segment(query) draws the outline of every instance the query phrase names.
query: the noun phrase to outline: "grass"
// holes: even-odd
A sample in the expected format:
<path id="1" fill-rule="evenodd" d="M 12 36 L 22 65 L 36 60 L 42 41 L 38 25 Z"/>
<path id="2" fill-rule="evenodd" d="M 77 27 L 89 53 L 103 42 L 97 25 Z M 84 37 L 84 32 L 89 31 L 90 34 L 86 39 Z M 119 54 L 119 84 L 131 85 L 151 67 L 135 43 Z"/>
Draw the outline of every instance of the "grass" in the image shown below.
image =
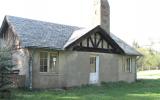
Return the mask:
<path id="1" fill-rule="evenodd" d="M 148 75 L 156 76 L 160 76 L 160 70 L 147 70 L 145 71 L 140 71 L 136 74 L 143 76 L 150 76 Z"/>
<path id="2" fill-rule="evenodd" d="M 137 74 L 138 78 L 141 79 L 160 79 L 160 70 L 147 70 L 145 71 L 139 71 Z"/>
<path id="3" fill-rule="evenodd" d="M 156 80 L 140 80 L 134 83 L 126 83 L 122 82 L 114 83 L 104 83 L 100 86 L 96 86 L 92 85 L 77 87 L 71 88 L 67 90 L 46 90 L 36 91 L 32 91 L 20 89 L 11 90 L 13 91 L 13 95 L 12 100 L 160 100 L 160 78 L 158 81 L 158 79 Z"/>

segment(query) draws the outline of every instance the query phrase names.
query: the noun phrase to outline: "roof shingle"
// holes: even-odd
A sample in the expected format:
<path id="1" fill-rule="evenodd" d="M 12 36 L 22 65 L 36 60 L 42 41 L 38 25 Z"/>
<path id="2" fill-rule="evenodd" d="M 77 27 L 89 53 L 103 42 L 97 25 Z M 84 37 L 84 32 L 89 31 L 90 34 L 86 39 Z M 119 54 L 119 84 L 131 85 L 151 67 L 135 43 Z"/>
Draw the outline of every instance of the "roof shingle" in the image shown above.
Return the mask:
<path id="1" fill-rule="evenodd" d="M 81 28 L 73 26 L 58 24 L 52 23 L 40 21 L 23 18 L 10 16 L 7 16 L 8 23 L 10 23 L 14 28 L 17 34 L 20 38 L 22 42 L 22 46 L 25 47 L 48 47 L 54 49 L 62 49 L 64 45 L 70 37 L 74 31 L 79 29 Z"/>

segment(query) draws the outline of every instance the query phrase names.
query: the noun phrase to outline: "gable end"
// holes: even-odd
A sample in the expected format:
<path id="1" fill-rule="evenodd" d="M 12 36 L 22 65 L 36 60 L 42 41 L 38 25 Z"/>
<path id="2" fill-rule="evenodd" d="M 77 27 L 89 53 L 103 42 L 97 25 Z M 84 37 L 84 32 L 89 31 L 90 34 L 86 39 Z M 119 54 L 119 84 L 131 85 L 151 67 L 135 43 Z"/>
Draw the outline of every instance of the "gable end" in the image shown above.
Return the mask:
<path id="1" fill-rule="evenodd" d="M 67 49 L 70 49 L 74 51 L 82 51 L 95 52 L 110 53 L 115 53 L 120 54 L 124 53 L 123 51 L 111 37 L 99 26 L 97 26 L 97 27 L 93 29 L 78 39 L 67 47 Z"/>

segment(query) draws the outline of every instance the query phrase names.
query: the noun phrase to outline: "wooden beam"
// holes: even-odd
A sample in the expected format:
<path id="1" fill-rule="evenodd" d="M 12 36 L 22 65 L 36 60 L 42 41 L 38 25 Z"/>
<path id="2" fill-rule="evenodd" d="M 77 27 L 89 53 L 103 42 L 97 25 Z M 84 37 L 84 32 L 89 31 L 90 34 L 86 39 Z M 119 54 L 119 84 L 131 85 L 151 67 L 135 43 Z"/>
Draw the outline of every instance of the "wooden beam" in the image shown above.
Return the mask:
<path id="1" fill-rule="evenodd" d="M 94 35 L 94 44 L 96 48 L 97 40 L 97 36 L 95 32 Z"/>
<path id="2" fill-rule="evenodd" d="M 93 47 L 95 47 L 94 43 L 91 37 L 89 37 L 89 38 L 91 42 Z"/>
<path id="3" fill-rule="evenodd" d="M 89 38 L 87 38 L 87 47 L 89 47 Z"/>
<path id="4" fill-rule="evenodd" d="M 80 42 L 80 46 L 82 47 L 82 42 Z"/>
<path id="5" fill-rule="evenodd" d="M 109 45 L 110 45 L 107 41 L 107 47 L 109 50 Z"/>
<path id="6" fill-rule="evenodd" d="M 102 39 L 101 37 L 96 45 L 97 49 L 99 45 L 102 40 Z M 101 48 L 102 48 L 102 47 L 101 46 Z"/>
<path id="7" fill-rule="evenodd" d="M 72 49 L 75 51 L 82 51 L 95 52 L 108 53 L 113 53 L 120 54 L 120 52 L 118 52 L 114 49 L 108 49 L 96 48 L 92 48 L 84 47 L 76 46 Z"/>
<path id="8" fill-rule="evenodd" d="M 89 40 L 90 40 L 92 45 L 93 45 L 94 48 L 96 48 L 96 44 L 93 43 L 96 42 L 92 40 L 91 35 L 93 35 L 98 32 L 101 36 L 102 38 L 102 45 L 101 46 L 103 50 L 104 46 L 103 48 L 103 42 L 106 41 L 108 42 L 106 43 L 110 43 L 109 44 L 112 48 L 113 49 L 115 50 L 113 51 L 120 52 L 122 53 L 120 54 L 125 54 L 125 53 L 121 47 L 113 40 L 109 34 L 104 31 L 106 30 L 104 30 L 99 26 L 97 26 L 97 27 L 93 29 L 86 34 L 82 36 L 82 37 L 78 39 L 74 42 L 65 48 L 66 49 L 68 49 L 72 47 L 73 48 L 79 43 L 83 40 L 89 38 Z"/>
<path id="9" fill-rule="evenodd" d="M 102 50 L 103 48 L 103 38 L 101 44 Z"/>

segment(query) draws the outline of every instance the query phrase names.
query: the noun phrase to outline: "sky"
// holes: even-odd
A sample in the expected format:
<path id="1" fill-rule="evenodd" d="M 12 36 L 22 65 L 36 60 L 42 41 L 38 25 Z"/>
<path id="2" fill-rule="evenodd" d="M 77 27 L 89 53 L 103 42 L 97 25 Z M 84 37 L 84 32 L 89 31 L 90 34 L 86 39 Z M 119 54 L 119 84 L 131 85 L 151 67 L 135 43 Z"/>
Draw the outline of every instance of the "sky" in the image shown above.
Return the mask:
<path id="1" fill-rule="evenodd" d="M 131 45 L 133 41 L 137 41 L 140 45 L 141 46 L 148 46 L 152 44 L 154 44 L 152 47 L 157 50 L 160 51 L 160 14 L 159 12 L 160 8 L 160 0 L 108 0 L 110 5 L 110 14 L 111 12 L 110 19 L 110 27 L 111 27 L 110 31 L 122 39 L 126 42 Z M 93 0 L 0 0 L 0 23 L 2 23 L 4 16 L 7 15 L 17 16 L 27 18 L 45 21 L 63 24 L 65 24 L 84 27 L 88 27 L 92 22 L 91 23 L 92 19 Z"/>

